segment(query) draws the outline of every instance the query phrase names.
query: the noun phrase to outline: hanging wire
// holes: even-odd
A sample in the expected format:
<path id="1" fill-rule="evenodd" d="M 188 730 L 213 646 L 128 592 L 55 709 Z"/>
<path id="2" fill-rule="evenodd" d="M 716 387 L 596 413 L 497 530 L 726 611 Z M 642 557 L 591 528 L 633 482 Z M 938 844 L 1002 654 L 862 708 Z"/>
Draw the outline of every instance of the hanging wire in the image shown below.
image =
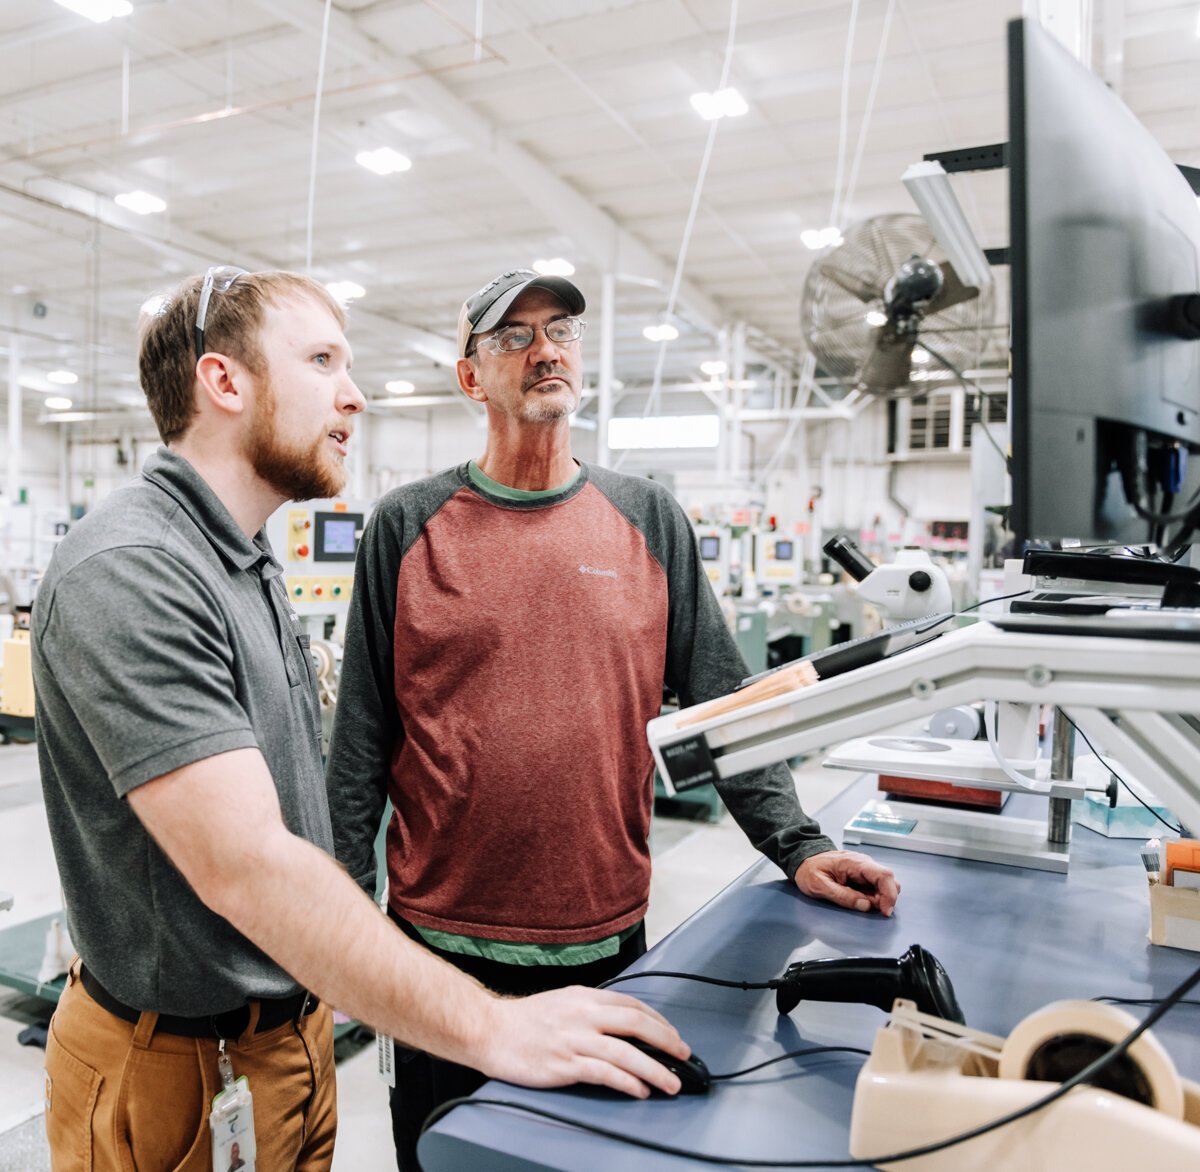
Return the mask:
<path id="1" fill-rule="evenodd" d="M 839 141 L 834 189 L 829 222 L 831 226 L 838 226 L 840 222 L 841 200 L 845 156 L 848 138 L 849 95 L 851 79 L 853 51 L 859 5 L 859 0 L 852 0 L 843 71 L 839 128 Z"/>
<path id="2" fill-rule="evenodd" d="M 873 73 L 869 89 L 865 108 L 860 125 L 856 148 L 845 193 L 838 211 L 838 219 L 830 222 L 836 225 L 840 224 L 840 220 L 845 214 L 846 207 L 851 205 L 856 188 L 861 162 L 865 148 L 871 118 L 882 71 L 896 0 L 888 0 Z"/>
<path id="3" fill-rule="evenodd" d="M 678 292 L 682 279 L 690 239 L 701 200 L 707 171 L 716 137 L 722 117 L 711 122 L 685 226 L 665 311 L 662 320 L 668 322 L 674 312 Z M 662 375 L 669 342 L 660 340 L 651 388 L 643 413 L 643 418 L 648 418 L 656 410 L 661 398 Z M 735 46 L 738 14 L 738 0 L 731 0 L 728 33 L 718 91 L 727 88 L 733 51 Z M 614 470 L 619 470 L 628 457 L 630 449 L 625 449 L 613 463 Z"/>
<path id="4" fill-rule="evenodd" d="M 315 97 L 308 196 L 306 235 L 305 272 L 311 275 L 312 268 L 314 217 L 320 119 L 332 0 L 325 0 Z"/>

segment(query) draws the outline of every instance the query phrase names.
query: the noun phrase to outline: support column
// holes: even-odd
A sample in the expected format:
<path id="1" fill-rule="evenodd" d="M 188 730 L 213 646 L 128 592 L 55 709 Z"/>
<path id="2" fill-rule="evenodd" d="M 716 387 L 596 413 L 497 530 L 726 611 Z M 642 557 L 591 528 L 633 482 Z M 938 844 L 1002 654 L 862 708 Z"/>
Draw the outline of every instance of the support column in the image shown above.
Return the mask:
<path id="1" fill-rule="evenodd" d="M 22 432 L 22 393 L 19 380 L 21 363 L 20 354 L 20 337 L 12 333 L 8 338 L 8 404 L 7 427 L 7 470 L 5 490 L 10 507 L 18 501 L 21 476 Z"/>
<path id="2" fill-rule="evenodd" d="M 1051 776 L 1055 781 L 1069 781 L 1073 780 L 1075 730 L 1060 709 L 1055 708 L 1053 718 Z M 1050 843 L 1063 844 L 1070 842 L 1072 806 L 1071 799 L 1052 797 L 1049 801 L 1048 828 L 1047 836 Z"/>
<path id="3" fill-rule="evenodd" d="M 615 274 L 610 270 L 603 274 L 601 284 L 601 320 L 597 403 L 596 464 L 605 467 L 611 466 L 611 453 L 608 442 L 609 423 L 612 417 L 615 339 Z"/>
<path id="4" fill-rule="evenodd" d="M 731 343 L 729 377 L 732 390 L 731 416 L 729 430 L 730 451 L 729 458 L 730 480 L 736 484 L 742 478 L 742 415 L 744 392 L 743 385 L 745 377 L 745 345 L 746 329 L 744 321 L 738 321 L 734 326 Z"/>

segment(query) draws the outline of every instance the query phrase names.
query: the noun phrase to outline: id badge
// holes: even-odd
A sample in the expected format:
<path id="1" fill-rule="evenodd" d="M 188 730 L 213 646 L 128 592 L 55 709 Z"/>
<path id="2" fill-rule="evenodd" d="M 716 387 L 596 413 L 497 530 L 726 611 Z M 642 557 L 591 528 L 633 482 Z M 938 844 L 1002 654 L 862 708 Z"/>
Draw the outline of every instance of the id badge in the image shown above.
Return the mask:
<path id="1" fill-rule="evenodd" d="M 379 1079 L 385 1083 L 389 1088 L 395 1088 L 396 1080 L 394 1060 L 395 1051 L 393 1039 L 385 1033 L 377 1032 L 376 1037 L 377 1059 L 377 1072 Z"/>
<path id="2" fill-rule="evenodd" d="M 213 1172 L 255 1172 L 256 1146 L 253 1118 L 253 1105 L 247 1077 L 242 1075 L 215 1096 L 209 1121 L 212 1139 Z"/>

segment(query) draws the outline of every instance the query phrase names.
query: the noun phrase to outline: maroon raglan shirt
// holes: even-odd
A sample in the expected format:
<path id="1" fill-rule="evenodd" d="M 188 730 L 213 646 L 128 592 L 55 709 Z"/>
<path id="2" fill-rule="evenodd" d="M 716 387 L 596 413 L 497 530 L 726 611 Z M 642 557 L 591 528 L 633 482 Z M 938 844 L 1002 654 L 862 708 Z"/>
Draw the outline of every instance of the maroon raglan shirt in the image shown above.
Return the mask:
<path id="1" fill-rule="evenodd" d="M 731 691 L 746 672 L 698 557 L 690 523 L 672 497 L 655 483 L 588 465 L 561 494 L 522 502 L 493 497 L 472 483 L 464 466 L 394 491 L 380 501 L 367 528 L 357 564 L 327 777 L 337 856 L 368 891 L 375 890 L 374 839 L 387 795 L 395 808 L 387 833 L 389 900 L 396 913 L 420 926 L 490 939 L 547 944 L 586 942 L 612 935 L 644 918 L 649 890 L 653 763 L 644 724 L 659 713 L 664 682 L 688 705 Z M 833 846 L 798 806 L 790 771 L 783 765 L 725 780 L 717 788 L 752 842 L 791 875 L 804 858 Z"/>

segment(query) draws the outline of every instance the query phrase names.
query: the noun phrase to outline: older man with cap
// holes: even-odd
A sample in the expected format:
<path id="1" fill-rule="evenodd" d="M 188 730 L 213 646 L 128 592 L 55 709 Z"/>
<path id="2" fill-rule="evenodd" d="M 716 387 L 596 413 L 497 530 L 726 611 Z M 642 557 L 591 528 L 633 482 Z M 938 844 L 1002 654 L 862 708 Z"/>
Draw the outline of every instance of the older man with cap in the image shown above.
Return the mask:
<path id="1" fill-rule="evenodd" d="M 604 981 L 645 951 L 653 764 L 643 729 L 660 708 L 664 682 L 688 705 L 727 693 L 747 674 L 703 570 L 690 524 L 675 500 L 658 484 L 574 460 L 568 421 L 580 402 L 584 296 L 569 280 L 516 269 L 498 277 L 469 298 L 459 314 L 457 379 L 464 394 L 487 408 L 487 442 L 479 459 L 393 491 L 380 501 L 367 528 L 358 560 L 327 779 L 337 856 L 366 890 L 376 887 L 374 840 L 389 795 L 395 810 L 387 829 L 388 914 L 405 933 L 498 992 L 515 994 Z M 810 895 L 890 915 L 899 889 L 891 872 L 862 855 L 839 851 L 799 806 L 789 769 L 782 765 L 718 782 L 720 793 L 748 838 Z M 415 1139 L 427 1111 L 482 1084 L 482 1074 L 399 1047 L 391 1112 L 400 1168 L 415 1168 Z"/>

